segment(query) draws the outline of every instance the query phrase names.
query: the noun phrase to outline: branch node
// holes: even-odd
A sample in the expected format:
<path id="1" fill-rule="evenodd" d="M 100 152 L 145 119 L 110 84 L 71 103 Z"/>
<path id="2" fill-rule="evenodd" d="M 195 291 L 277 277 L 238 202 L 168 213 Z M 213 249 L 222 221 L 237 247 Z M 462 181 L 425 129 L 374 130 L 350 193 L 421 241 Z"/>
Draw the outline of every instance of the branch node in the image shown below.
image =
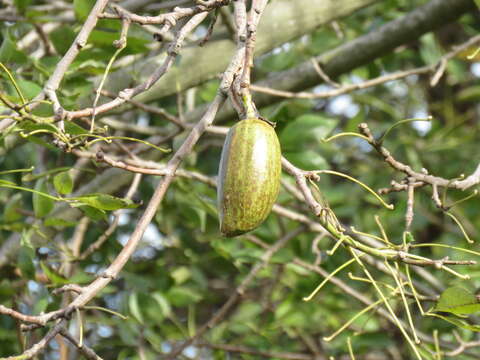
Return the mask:
<path id="1" fill-rule="evenodd" d="M 101 278 L 105 278 L 113 280 L 117 279 L 116 278 L 116 274 L 115 274 L 111 271 L 107 269 L 99 274 L 100 279 Z"/>

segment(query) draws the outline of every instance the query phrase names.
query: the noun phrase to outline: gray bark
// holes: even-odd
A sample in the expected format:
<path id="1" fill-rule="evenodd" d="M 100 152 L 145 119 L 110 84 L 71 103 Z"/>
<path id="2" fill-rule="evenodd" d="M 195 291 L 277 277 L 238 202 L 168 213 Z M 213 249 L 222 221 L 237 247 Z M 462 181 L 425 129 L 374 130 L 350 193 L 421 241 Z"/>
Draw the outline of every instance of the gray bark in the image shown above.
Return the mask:
<path id="1" fill-rule="evenodd" d="M 316 57 L 324 72 L 331 78 L 335 78 L 356 68 L 367 64 L 373 60 L 389 53 L 399 46 L 415 41 L 424 34 L 456 20 L 464 14 L 477 9 L 473 0 L 433 0 L 428 3 L 416 9 L 404 16 L 388 23 L 358 38 Z M 280 90 L 293 91 L 304 90 L 320 84 L 322 81 L 309 60 L 291 69 L 273 74 L 269 77 L 257 83 L 257 85 Z M 258 108 L 281 101 L 283 98 L 260 93 L 256 93 L 253 98 Z M 222 111 L 217 114 L 216 122 L 224 121 L 235 116 L 234 110 L 228 106 L 224 106 Z M 185 116 L 189 122 L 197 119 L 204 110 L 204 105 Z"/>
<path id="2" fill-rule="evenodd" d="M 379 0 L 277 0 L 272 2 L 267 6 L 257 31 L 257 38 L 255 50 L 255 56 L 263 54 L 287 42 L 309 33 L 320 26 L 342 17 L 347 16 L 357 10 Z M 224 71 L 235 49 L 235 43 L 231 40 L 226 38 L 209 42 L 203 47 L 193 46 L 183 49 L 179 58 L 179 62 L 148 91 L 139 95 L 134 99 L 143 102 L 149 102 L 195 86 L 214 77 Z M 112 91 L 119 91 L 128 86 L 132 79 L 131 74 L 138 73 L 137 81 L 141 81 L 151 75 L 154 69 L 162 64 L 165 54 L 137 63 L 126 69 L 110 75 L 109 80 L 109 86 Z"/>

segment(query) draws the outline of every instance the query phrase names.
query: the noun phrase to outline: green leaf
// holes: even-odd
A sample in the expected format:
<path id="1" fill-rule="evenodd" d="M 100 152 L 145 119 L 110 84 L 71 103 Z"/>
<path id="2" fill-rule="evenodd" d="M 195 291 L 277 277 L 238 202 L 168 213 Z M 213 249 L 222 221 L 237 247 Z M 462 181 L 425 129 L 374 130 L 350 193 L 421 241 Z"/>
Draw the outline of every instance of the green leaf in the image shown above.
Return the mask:
<path id="1" fill-rule="evenodd" d="M 0 47 L 0 62 L 7 63 L 13 63 L 19 65 L 25 63 L 28 59 L 26 55 L 22 52 L 18 50 L 15 42 L 14 42 L 5 30 L 2 35 L 3 35 L 3 41 Z"/>
<path id="2" fill-rule="evenodd" d="M 31 233 L 30 231 L 23 231 L 21 239 L 21 246 L 18 253 L 17 258 L 17 264 L 22 273 L 22 277 L 29 279 L 35 279 L 35 267 L 33 261 L 35 255 L 35 251 L 30 241 Z"/>
<path id="3" fill-rule="evenodd" d="M 247 321 L 254 320 L 262 313 L 263 309 L 261 304 L 260 303 L 252 302 L 247 302 L 245 303 L 239 304 L 239 305 L 231 319 L 233 320 L 231 321 L 238 321 L 243 322 Z"/>
<path id="4" fill-rule="evenodd" d="M 201 300 L 202 296 L 190 288 L 183 286 L 175 286 L 167 294 L 169 302 L 176 306 L 182 307 L 193 304 Z"/>
<path id="5" fill-rule="evenodd" d="M 288 262 L 286 268 L 291 271 L 292 271 L 301 276 L 308 276 L 310 273 L 310 271 L 301 266 L 290 262 L 289 264 Z"/>
<path id="6" fill-rule="evenodd" d="M 88 130 L 87 130 L 71 121 L 67 121 L 66 123 L 65 121 L 65 132 L 73 136 L 78 135 L 88 134 Z"/>
<path id="7" fill-rule="evenodd" d="M 18 10 L 20 14 L 23 14 L 28 7 L 32 2 L 32 0 L 14 0 L 14 3 Z"/>
<path id="8" fill-rule="evenodd" d="M 111 195 L 105 194 L 100 194 L 90 194 L 78 197 L 70 198 L 72 200 L 78 200 L 81 204 L 90 206 L 97 209 L 111 211 L 124 208 L 135 208 L 139 206 L 139 204 L 135 204 L 132 200 L 115 197 Z"/>
<path id="9" fill-rule="evenodd" d="M 452 316 L 444 316 L 439 314 L 429 313 L 427 314 L 430 316 L 437 317 L 442 319 L 460 328 L 476 332 L 480 332 L 480 325 L 472 324 L 467 323 L 466 321 Z"/>
<path id="10" fill-rule="evenodd" d="M 463 102 L 474 101 L 478 102 L 480 99 L 480 86 L 476 85 L 473 85 L 460 90 L 460 91 L 456 92 L 456 96 L 458 101 Z"/>
<path id="11" fill-rule="evenodd" d="M 34 314 L 38 314 L 42 313 L 47 309 L 48 303 L 48 294 L 43 294 L 40 298 L 35 301 L 35 303 L 33 311 Z"/>
<path id="12" fill-rule="evenodd" d="M 305 114 L 288 123 L 286 127 L 282 131 L 280 135 L 280 141 L 283 151 L 298 151 L 307 145 L 312 144 L 319 144 L 336 126 L 339 120 L 328 118 L 314 114 Z"/>
<path id="13" fill-rule="evenodd" d="M 74 12 L 76 17 L 78 21 L 83 22 L 87 17 L 95 3 L 95 1 L 93 0 L 75 0 L 73 1 L 74 7 Z"/>
<path id="14" fill-rule="evenodd" d="M 33 258 L 35 255 L 35 249 L 32 243 L 31 242 L 31 236 L 32 232 L 31 230 L 29 231 L 24 231 L 20 240 L 20 245 L 25 248 L 30 252 L 30 256 Z"/>
<path id="15" fill-rule="evenodd" d="M 213 80 L 208 82 L 200 87 L 199 88 L 198 94 L 199 98 L 205 102 L 209 102 L 213 100 L 217 91 L 220 82 L 217 80 Z"/>
<path id="16" fill-rule="evenodd" d="M 41 130 L 54 134 L 58 134 L 59 130 L 55 125 L 47 123 L 41 123 L 41 124 L 28 121 L 23 121 L 18 125 L 18 129 L 24 130 L 24 131 L 28 133 L 34 131 Z"/>
<path id="17" fill-rule="evenodd" d="M 159 292 L 156 292 L 152 294 L 152 298 L 157 302 L 162 312 L 162 313 L 165 317 L 169 317 L 170 316 L 172 312 L 171 307 L 166 297 Z"/>
<path id="18" fill-rule="evenodd" d="M 420 38 L 421 45 L 420 50 L 420 55 L 424 62 L 428 64 L 433 64 L 437 63 L 442 55 L 442 51 L 438 43 L 436 37 L 432 33 L 428 33 Z"/>
<path id="19" fill-rule="evenodd" d="M 21 209 L 22 198 L 20 193 L 15 193 L 9 200 L 5 206 L 3 214 L 3 222 L 8 223 L 14 222 L 20 219 L 22 216 L 18 211 L 18 209 Z"/>
<path id="20" fill-rule="evenodd" d="M 46 148 L 53 152 L 60 152 L 61 150 L 50 143 L 37 136 L 28 136 L 30 137 L 26 138 L 27 141 L 38 145 Z"/>
<path id="21" fill-rule="evenodd" d="M 67 51 L 72 43 L 74 42 L 76 35 L 71 26 L 65 26 L 61 26 L 51 32 L 50 38 L 56 50 L 59 54 L 64 55 Z"/>
<path id="22" fill-rule="evenodd" d="M 61 194 L 68 194 L 72 192 L 73 188 L 73 180 L 71 176 L 69 171 L 64 171 L 54 176 L 53 181 L 54 186 L 57 192 Z"/>
<path id="23" fill-rule="evenodd" d="M 72 221 L 68 221 L 60 218 L 48 218 L 44 221 L 44 225 L 48 227 L 72 227 L 77 225 L 77 222 Z"/>
<path id="24" fill-rule="evenodd" d="M 128 302 L 129 306 L 129 310 L 130 312 L 137 321 L 142 324 L 144 323 L 144 320 L 141 312 L 138 298 L 138 294 L 135 292 L 129 296 Z"/>
<path id="25" fill-rule="evenodd" d="M 266 57 L 260 64 L 261 69 L 265 71 L 272 72 L 281 71 L 293 66 L 298 60 L 298 57 L 296 53 L 292 51 L 287 52 L 283 52 Z"/>
<path id="26" fill-rule="evenodd" d="M 25 174 L 22 178 L 22 182 L 27 182 L 36 180 L 46 176 L 55 174 L 61 172 L 66 171 L 71 169 L 70 167 L 67 166 L 63 167 L 53 168 L 46 171 L 34 174 L 30 173 Z"/>
<path id="27" fill-rule="evenodd" d="M 301 168 L 305 170 L 320 170 L 329 168 L 328 162 L 317 151 L 311 150 L 305 150 L 307 151 L 291 152 L 284 152 L 283 154 L 286 159 L 296 166 Z"/>
<path id="28" fill-rule="evenodd" d="M 75 274 L 68 279 L 70 283 L 81 284 L 85 284 L 90 283 L 93 279 L 92 275 L 90 275 L 86 273 L 81 271 L 77 271 Z"/>
<path id="29" fill-rule="evenodd" d="M 41 260 L 40 265 L 43 271 L 50 281 L 55 285 L 64 285 L 69 283 L 70 281 L 59 274 L 57 273 L 49 267 L 42 261 Z"/>
<path id="30" fill-rule="evenodd" d="M 191 272 L 189 268 L 185 266 L 181 266 L 171 271 L 171 275 L 173 279 L 174 279 L 176 284 L 181 284 L 183 283 L 191 277 Z"/>
<path id="31" fill-rule="evenodd" d="M 43 192 L 21 186 L 19 186 L 13 182 L 6 180 L 1 180 L 0 178 L 0 187 L 3 187 L 25 191 L 33 193 L 51 200 L 59 201 L 63 199 L 61 199 Z"/>
<path id="32" fill-rule="evenodd" d="M 106 217 L 106 212 L 103 210 L 97 209 L 93 207 L 87 205 L 81 204 L 69 204 L 73 207 L 77 207 L 79 209 L 87 216 L 91 219 L 95 221 L 104 220 L 108 217 Z"/>
<path id="33" fill-rule="evenodd" d="M 48 195 L 48 190 L 44 179 L 39 179 L 36 183 L 35 188 L 36 192 L 34 193 L 32 198 L 33 204 L 34 213 L 37 218 L 41 218 L 47 215 L 54 208 L 54 202 L 51 198 L 41 195 L 44 194 Z"/>
<path id="34" fill-rule="evenodd" d="M 433 311 L 440 312 L 447 312 L 452 313 L 458 315 L 467 314 L 471 314 L 480 311 L 480 303 L 475 294 L 471 291 L 460 286 L 455 286 L 446 289 L 440 296 L 440 298 Z"/>
<path id="35" fill-rule="evenodd" d="M 411 243 L 415 242 L 415 240 L 411 232 L 408 231 L 404 233 L 405 241 L 407 243 Z"/>
<path id="36" fill-rule="evenodd" d="M 25 97 L 25 98 L 29 100 L 34 98 L 41 92 L 42 88 L 37 84 L 31 81 L 26 80 L 22 79 L 17 79 L 17 83 L 22 93 Z"/>
<path id="37" fill-rule="evenodd" d="M 84 74 L 99 75 L 104 73 L 106 65 L 104 62 L 96 60 L 90 59 L 85 61 L 79 62 L 75 62 L 73 67 L 76 71 L 84 73 Z M 102 45 L 105 46 L 107 45 Z"/>

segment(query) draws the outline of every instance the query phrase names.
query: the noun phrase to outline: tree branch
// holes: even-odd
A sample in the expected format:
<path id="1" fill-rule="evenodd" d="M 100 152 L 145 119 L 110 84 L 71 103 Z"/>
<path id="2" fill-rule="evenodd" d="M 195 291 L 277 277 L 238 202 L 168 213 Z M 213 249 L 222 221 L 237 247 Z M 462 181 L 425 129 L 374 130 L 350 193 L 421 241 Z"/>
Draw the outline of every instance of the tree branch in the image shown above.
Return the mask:
<path id="1" fill-rule="evenodd" d="M 375 59 L 389 53 L 400 45 L 406 44 L 420 37 L 424 34 L 454 21 L 463 14 L 476 10 L 473 0 L 432 0 L 426 4 L 417 8 L 406 15 L 396 19 L 358 38 L 316 57 L 315 61 L 319 63 L 325 74 L 331 78 L 335 78 L 354 69 L 369 63 Z M 291 69 L 272 74 L 268 78 L 255 84 L 257 86 L 274 89 L 281 91 L 297 92 L 320 84 L 318 75 L 310 59 Z M 256 93 L 255 102 L 258 108 L 276 103 L 283 99 L 269 94 Z M 217 115 L 217 122 L 221 122 L 231 118 L 235 113 L 232 108 L 226 107 Z M 198 117 L 204 107 L 200 107 L 186 115 L 186 122 Z"/>
<path id="2" fill-rule="evenodd" d="M 474 172 L 469 176 L 463 180 L 453 179 L 446 179 L 428 174 L 424 172 L 416 172 L 409 166 L 395 159 L 391 154 L 382 144 L 375 139 L 368 126 L 366 123 L 361 123 L 359 126 L 360 133 L 366 137 L 370 145 L 383 157 L 384 161 L 394 169 L 404 173 L 413 179 L 414 181 L 429 184 L 436 187 L 442 187 L 465 190 L 480 183 L 480 164 L 478 164 Z"/>
<path id="3" fill-rule="evenodd" d="M 269 3 L 265 9 L 263 20 L 259 25 L 255 49 L 255 56 L 263 54 L 287 42 L 306 34 L 335 19 L 350 15 L 353 12 L 379 0 L 339 0 L 335 2 L 320 0 L 277 0 Z M 171 95 L 178 91 L 183 91 L 213 78 L 228 65 L 229 55 L 235 53 L 235 44 L 227 37 L 207 43 L 200 51 L 194 48 L 183 50 L 180 64 L 166 74 L 162 82 L 157 83 L 152 89 L 138 96 L 136 100 L 146 103 Z M 130 70 L 125 69 L 109 83 L 113 89 L 123 89 L 131 79 Z M 150 59 L 141 66 L 144 70 L 141 74 L 143 78 L 148 77 L 152 67 L 157 67 L 158 59 Z"/>

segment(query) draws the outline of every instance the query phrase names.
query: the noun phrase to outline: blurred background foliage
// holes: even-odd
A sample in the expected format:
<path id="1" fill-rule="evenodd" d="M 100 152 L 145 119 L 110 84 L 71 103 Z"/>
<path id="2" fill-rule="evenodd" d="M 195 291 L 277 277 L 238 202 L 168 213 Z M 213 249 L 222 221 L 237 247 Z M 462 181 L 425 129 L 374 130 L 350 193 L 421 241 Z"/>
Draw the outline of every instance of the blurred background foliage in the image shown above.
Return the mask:
<path id="1" fill-rule="evenodd" d="M 229 239 L 219 236 L 215 189 L 201 182 L 180 177 L 175 180 L 138 249 L 117 279 L 91 303 L 128 316 L 127 320 L 95 308 L 84 313 L 84 341 L 105 359 L 155 359 L 195 332 L 225 302 L 265 252 L 255 239 L 270 245 L 300 224 L 273 213 L 252 235 Z M 377 136 L 402 119 L 432 115 L 432 122 L 410 122 L 391 131 L 384 143 L 396 158 L 419 170 L 425 167 L 431 173 L 448 179 L 471 173 L 478 164 L 480 78 L 480 63 L 460 55 L 448 62 L 447 71 L 434 88 L 429 85 L 430 76 L 418 75 L 327 99 L 286 99 L 261 109 L 262 115 L 275 122 L 284 157 L 304 170 L 331 169 L 351 175 L 374 189 L 388 187 L 392 179 L 400 181 L 404 176 L 391 170 L 368 145 L 358 138 L 344 137 L 326 144 L 321 140 L 339 132 L 356 131 L 359 123 L 366 122 Z M 366 306 L 330 282 L 311 302 L 302 301 L 324 278 L 293 261 L 316 262 L 330 273 L 351 257 L 343 248 L 330 257 L 326 253 L 335 243 L 327 236 L 316 242 L 317 233 L 304 231 L 276 253 L 224 319 L 201 339 L 202 345 L 188 347 L 181 356 L 194 359 L 256 359 L 262 356 L 224 352 L 207 344 L 229 344 L 269 352 L 288 352 L 344 358 L 348 353 L 346 338 L 355 334 L 351 343 L 359 359 L 409 359 L 410 349 L 395 326 L 376 313 L 366 313 L 332 342 L 322 341 Z M 56 202 L 16 189 L 0 188 L 0 246 L 16 233 L 21 235 L 21 247 L 0 269 L 0 303 L 34 315 L 61 307 L 63 297 L 51 295 L 51 290 L 66 283 L 87 284 L 114 259 L 134 228 L 144 205 L 121 212 L 119 225 L 106 244 L 84 260 L 74 261 L 71 275 L 62 273 L 71 254 L 68 247 L 79 218 L 63 218 Z M 58 8 L 51 12 L 37 10 L 50 2 L 15 0 L 12 5 L 20 21 L 4 21 L 1 25 L 0 61 L 9 69 L 27 99 L 35 98 L 76 35 L 93 1 L 57 1 Z M 0 174 L 1 179 L 57 196 L 64 186 L 68 195 L 106 174 L 106 165 L 80 159 L 53 146 L 48 134 L 23 139 L 16 130 L 0 136 L 0 171 L 36 167 L 33 172 Z M 255 58 L 254 81 L 285 70 L 347 42 L 409 12 L 428 1 L 382 0 Z M 395 205 L 394 211 L 381 208 L 374 198 L 357 185 L 342 178 L 322 175 L 318 186 L 344 227 L 353 226 L 362 232 L 380 235 L 373 216 L 378 215 L 392 242 L 400 245 L 405 225 L 406 197 L 405 192 L 386 194 L 386 201 Z M 411 41 L 388 54 L 335 79 L 341 85 L 363 81 L 388 73 L 433 63 L 457 44 L 480 32 L 479 13 L 470 13 L 434 32 Z M 112 42 L 118 38 L 120 23 L 115 20 L 101 20 L 88 42 L 67 73 L 58 93 L 66 109 L 79 109 L 93 102 L 96 81 L 115 51 Z M 415 215 L 411 230 L 416 243 L 440 243 L 479 251 L 478 242 L 468 245 L 457 225 L 433 205 L 430 191 L 421 189 L 415 192 Z M 214 78 L 197 87 L 150 103 L 178 116 L 213 99 L 219 82 Z M 206 133 L 182 167 L 216 177 L 223 137 Z M 133 24 L 125 47 L 112 67 L 112 73 L 122 67 L 122 61 L 137 61 L 159 53 L 163 45 L 156 46 L 148 29 Z M 110 119 L 154 129 L 162 136 L 174 133 L 177 128 L 161 116 L 133 108 L 118 114 L 97 117 L 101 127 Z M 459 284 L 475 291 L 480 285 L 479 267 L 456 267 L 472 279 L 463 281 L 441 270 L 428 269 L 433 279 L 416 278 L 426 288 L 437 295 L 448 286 Z M 422 317 L 415 306 L 411 306 L 417 330 L 430 335 L 437 329 L 443 340 L 455 342 L 454 329 L 468 342 L 478 338 L 475 332 L 455 326 L 438 318 Z M 452 209 L 472 239 L 478 240 L 480 222 L 478 196 Z M 15 320 L 0 315 L 0 357 L 22 352 Z M 105 231 L 112 218 L 111 211 L 97 211 L 92 217 L 81 248 L 85 249 Z M 47 50 L 38 42 L 22 48 L 21 43 L 39 25 L 60 24 L 47 34 L 52 49 Z M 431 258 L 476 259 L 474 255 L 438 247 L 418 248 L 415 253 Z M 373 300 L 378 298 L 370 284 L 351 280 L 346 273 L 362 274 L 355 264 L 337 275 L 352 288 Z M 148 201 L 159 178 L 144 175 L 134 201 Z M 278 204 L 308 215 L 308 207 L 282 188 Z M 111 127 L 108 133 L 153 141 L 160 136 Z M 5 71 L 1 73 L 1 89 L 12 101 L 21 102 Z M 139 156 L 163 163 L 170 157 L 145 147 Z M 183 131 L 160 145 L 177 150 L 187 132 Z M 45 359 L 58 359 L 59 343 L 53 341 L 46 351 Z M 449 190 L 446 197 L 449 204 L 466 196 L 462 191 Z M 394 284 L 389 275 L 372 268 L 376 281 Z M 190 46 L 205 34 L 207 22 L 189 39 Z M 34 113 L 51 117 L 51 106 L 43 104 Z M 406 317 L 400 300 L 391 300 L 401 319 Z M 147 2 L 139 14 L 159 14 L 148 7 L 160 2 Z M 37 330 L 26 337 L 32 345 L 45 330 Z M 117 172 L 110 182 L 132 176 L 126 172 Z M 124 197 L 127 181 L 111 195 Z M 332 88 L 324 83 L 310 90 L 317 92 Z M 101 144 L 104 149 L 122 154 L 114 145 Z M 283 173 L 283 181 L 294 186 L 293 178 Z M 76 331 L 76 320 L 70 321 L 72 333 Z M 86 129 L 88 125 L 80 120 L 75 124 Z M 219 125 L 232 126 L 235 118 Z M 223 29 L 220 21 L 213 34 Z M 123 142 L 132 149 L 139 144 Z M 472 358 L 465 353 L 456 359 Z"/>

